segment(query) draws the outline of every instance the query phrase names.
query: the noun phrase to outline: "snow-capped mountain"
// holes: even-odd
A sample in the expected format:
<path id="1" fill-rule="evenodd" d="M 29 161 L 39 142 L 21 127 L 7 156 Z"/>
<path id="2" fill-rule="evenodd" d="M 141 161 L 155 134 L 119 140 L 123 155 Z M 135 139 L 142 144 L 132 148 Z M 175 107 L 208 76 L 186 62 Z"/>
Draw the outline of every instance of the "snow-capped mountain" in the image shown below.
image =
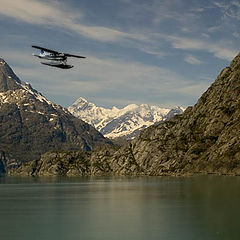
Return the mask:
<path id="1" fill-rule="evenodd" d="M 177 114 L 181 114 L 184 110 L 182 107 L 178 107 L 171 109 L 165 108 L 161 108 L 157 106 L 152 106 L 145 104 L 138 105 L 136 104 L 131 104 L 121 109 L 114 107 L 110 109 L 96 106 L 95 104 L 89 102 L 81 97 L 71 105 L 68 109 L 73 115 L 85 121 L 95 127 L 99 131 L 106 137 L 114 139 L 115 138 L 123 137 L 127 139 L 132 139 L 138 136 L 139 132 L 145 128 L 156 123 L 166 120 Z"/>
<path id="2" fill-rule="evenodd" d="M 50 101 L 39 92 L 31 87 L 31 85 L 19 79 L 15 74 L 10 67 L 4 60 L 0 58 L 0 145 L 0 162 L 6 162 L 6 159 L 10 159 L 24 161 L 38 159 L 40 155 L 48 151 L 59 150 L 90 150 L 96 146 L 107 144 L 112 144 L 106 139 L 90 125 L 75 117 L 65 108 Z"/>

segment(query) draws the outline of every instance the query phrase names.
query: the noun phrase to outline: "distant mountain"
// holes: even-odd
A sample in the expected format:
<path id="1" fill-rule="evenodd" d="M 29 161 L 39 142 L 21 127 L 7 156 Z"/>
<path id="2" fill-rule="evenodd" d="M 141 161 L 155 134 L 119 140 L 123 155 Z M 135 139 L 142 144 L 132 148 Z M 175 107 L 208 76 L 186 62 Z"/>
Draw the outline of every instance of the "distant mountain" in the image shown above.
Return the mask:
<path id="1" fill-rule="evenodd" d="M 18 160 L 27 161 L 39 158 L 41 154 L 51 150 L 90 150 L 96 146 L 103 144 L 110 143 L 110 141 L 105 139 L 102 134 L 97 131 L 91 126 L 69 113 L 68 110 L 48 100 L 39 92 L 33 89 L 31 85 L 20 80 L 4 60 L 0 58 L 0 162 L 10 165 L 17 164 Z M 0 164 L 1 169 L 2 164 Z"/>
<path id="2" fill-rule="evenodd" d="M 169 119 L 175 115 L 183 113 L 184 108 L 178 107 L 173 109 L 161 108 L 157 106 L 150 106 L 146 104 L 137 105 L 135 104 L 131 104 L 121 109 L 114 107 L 111 109 L 100 107 L 98 107 L 94 104 L 89 102 L 81 96 L 78 100 L 73 103 L 68 109 L 73 115 L 85 121 L 93 126 L 105 136 L 112 139 L 122 137 L 128 139 L 132 139 L 139 135 L 140 131 L 152 125 Z"/>

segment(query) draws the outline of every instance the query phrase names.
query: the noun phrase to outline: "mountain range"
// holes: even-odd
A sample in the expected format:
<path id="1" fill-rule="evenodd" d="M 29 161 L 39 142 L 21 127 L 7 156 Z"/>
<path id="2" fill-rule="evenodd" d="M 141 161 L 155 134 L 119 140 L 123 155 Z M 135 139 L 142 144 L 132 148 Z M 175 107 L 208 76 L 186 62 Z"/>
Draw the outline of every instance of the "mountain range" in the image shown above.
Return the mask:
<path id="1" fill-rule="evenodd" d="M 92 125 L 93 126 L 106 137 L 113 139 L 120 138 L 129 139 L 133 139 L 139 135 L 140 131 L 152 125 L 168 120 L 175 115 L 182 114 L 184 110 L 182 107 L 178 107 L 171 109 L 165 108 L 161 108 L 157 106 L 152 106 L 145 104 L 138 105 L 136 104 L 130 104 L 123 108 L 111 107 L 113 108 L 105 108 L 96 106 L 94 103 L 89 102 L 81 97 L 75 101 L 68 109 L 73 115 Z"/>
<path id="2" fill-rule="evenodd" d="M 9 172 L 9 174 L 16 175 L 77 175 L 75 176 L 118 175 L 133 175 L 164 176 L 169 175 L 173 176 L 199 174 L 211 174 L 240 175 L 240 68 L 240 54 L 231 62 L 230 66 L 223 69 L 215 81 L 200 98 L 196 104 L 192 107 L 188 107 L 183 114 L 175 116 L 169 120 L 159 124 L 153 125 L 143 130 L 137 138 L 119 147 L 107 146 L 103 146 L 88 153 L 79 151 L 49 152 L 42 155 L 39 161 L 31 161 L 14 170 Z"/>
<path id="3" fill-rule="evenodd" d="M 142 131 L 138 137 L 120 146 L 114 146 L 109 144 L 105 144 L 88 152 L 81 150 L 65 150 L 57 151 L 51 150 L 41 155 L 38 159 L 25 163 L 18 167 L 8 169 L 7 174 L 12 175 L 28 175 L 41 176 L 45 175 L 90 176 L 107 176 L 127 175 L 134 176 L 138 175 L 157 176 L 173 176 L 199 174 L 211 174 L 240 175 L 240 72 L 240 54 L 233 59 L 230 65 L 222 70 L 215 81 L 200 98 L 195 105 L 186 109 L 183 114 L 177 115 L 167 121 L 152 125 Z M 1 124 L 11 120 L 7 130 L 10 129 L 10 133 L 1 129 L 0 135 L 2 139 L 6 135 L 9 142 L 4 145 L 9 154 L 15 154 L 15 147 L 20 146 L 14 141 L 21 141 L 21 137 L 15 133 L 19 132 L 20 120 L 17 116 L 19 111 L 16 102 L 8 107 L 9 101 L 3 93 L 1 108 L 5 105 L 8 110 L 4 115 L 0 115 Z M 16 90 L 8 92 L 14 96 Z M 35 123 L 41 124 L 41 117 Z M 21 132 L 28 133 L 28 130 L 25 129 Z M 3 166 L 0 159 L 0 170 Z M 2 160 L 5 154 L 0 154 Z M 107 141 L 102 138 L 102 142 Z M 27 151 L 23 152 L 26 156 Z"/>
<path id="4" fill-rule="evenodd" d="M 39 158 L 42 153 L 53 150 L 90 150 L 99 145 L 106 144 L 111 144 L 111 142 L 103 137 L 103 135 L 96 130 L 90 125 L 72 115 L 67 109 L 55 104 L 48 100 L 39 92 L 31 87 L 31 85 L 19 79 L 4 60 L 0 58 L 0 163 L 0 169 L 3 165 L 14 166 L 20 162 L 24 162 Z"/>

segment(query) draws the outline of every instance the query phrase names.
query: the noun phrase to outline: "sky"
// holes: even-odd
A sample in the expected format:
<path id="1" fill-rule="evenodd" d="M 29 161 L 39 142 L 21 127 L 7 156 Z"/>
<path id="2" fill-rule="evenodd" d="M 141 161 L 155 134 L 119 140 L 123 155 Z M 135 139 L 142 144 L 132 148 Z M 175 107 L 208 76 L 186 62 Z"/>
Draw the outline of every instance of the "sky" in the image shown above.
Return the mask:
<path id="1" fill-rule="evenodd" d="M 65 107 L 71 105 L 77 98 L 82 97 L 98 106 L 109 107 L 123 107 L 131 103 L 157 105 L 161 107 L 187 106 L 194 105 L 203 92 L 210 86 L 223 68 L 229 65 L 231 61 L 239 52 L 240 34 L 240 0 L 115 0 L 20 0 L 14 1 L 0 0 L 0 56 L 10 65 L 21 80 L 28 82 L 50 100 Z M 86 56 L 86 59 L 69 59 L 68 63 L 74 65 L 74 68 L 66 70 L 48 67 L 41 64 L 32 54 L 39 52 L 30 45 L 37 45 L 59 51 Z"/>

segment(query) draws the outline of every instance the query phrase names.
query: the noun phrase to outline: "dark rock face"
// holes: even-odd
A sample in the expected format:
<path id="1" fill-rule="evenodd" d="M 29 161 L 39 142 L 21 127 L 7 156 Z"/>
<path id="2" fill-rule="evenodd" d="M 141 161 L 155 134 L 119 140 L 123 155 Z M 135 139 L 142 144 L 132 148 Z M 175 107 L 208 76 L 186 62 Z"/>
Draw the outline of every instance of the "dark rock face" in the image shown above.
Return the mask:
<path id="1" fill-rule="evenodd" d="M 204 93 L 195 106 L 187 109 L 182 115 L 176 116 L 168 122 L 151 127 L 142 132 L 137 140 L 132 142 L 132 151 L 140 166 L 145 169 L 146 174 L 154 175 L 184 174 L 197 172 L 208 173 L 235 174 L 240 174 L 240 73 L 240 54 L 232 62 L 230 66 L 224 69 L 208 90 Z"/>
<path id="2" fill-rule="evenodd" d="M 0 59 L 0 152 L 3 152 L 9 161 L 18 161 L 20 160 L 24 162 L 39 158 L 42 153 L 53 150 L 90 150 L 96 146 L 104 144 L 112 144 L 107 140 L 101 134 L 88 124 L 78 119 L 72 115 L 64 108 L 49 101 L 43 96 L 28 84 L 20 81 L 13 72 L 4 60 Z"/>
<path id="3" fill-rule="evenodd" d="M 108 174 L 113 175 L 181 175 L 199 173 L 229 174 L 236 175 L 240 175 L 240 54 L 232 62 L 230 66 L 222 70 L 217 79 L 202 96 L 194 107 L 187 108 L 183 114 L 174 117 L 168 121 L 158 125 L 152 126 L 141 132 L 140 136 L 128 144 L 117 149 L 104 147 L 94 151 L 86 155 L 81 155 L 81 160 L 70 153 L 65 153 L 68 157 L 60 157 L 55 155 L 58 153 L 47 153 L 41 158 L 41 162 L 34 163 L 34 175 L 49 175 L 53 174 L 74 175 L 104 175 Z M 64 171 L 49 171 L 50 165 L 63 164 L 60 166 L 65 166 Z M 33 168 L 28 166 L 23 167 L 18 173 L 31 173 Z M 70 158 L 73 157 L 71 161 L 77 164 L 67 163 L 58 163 Z M 87 163 L 84 171 L 80 170 L 83 163 Z M 54 164 L 50 163 L 54 160 Z"/>
<path id="4" fill-rule="evenodd" d="M 0 158 L 0 176 L 5 174 L 6 172 L 5 163 L 4 165 L 5 161 L 4 163 L 5 159 L 4 153 L 1 153 Z"/>
<path id="5" fill-rule="evenodd" d="M 0 58 L 0 92 L 4 92 L 9 90 L 13 90 L 20 89 L 21 87 L 21 83 L 20 79 L 16 76 L 12 70 L 4 60 Z"/>

